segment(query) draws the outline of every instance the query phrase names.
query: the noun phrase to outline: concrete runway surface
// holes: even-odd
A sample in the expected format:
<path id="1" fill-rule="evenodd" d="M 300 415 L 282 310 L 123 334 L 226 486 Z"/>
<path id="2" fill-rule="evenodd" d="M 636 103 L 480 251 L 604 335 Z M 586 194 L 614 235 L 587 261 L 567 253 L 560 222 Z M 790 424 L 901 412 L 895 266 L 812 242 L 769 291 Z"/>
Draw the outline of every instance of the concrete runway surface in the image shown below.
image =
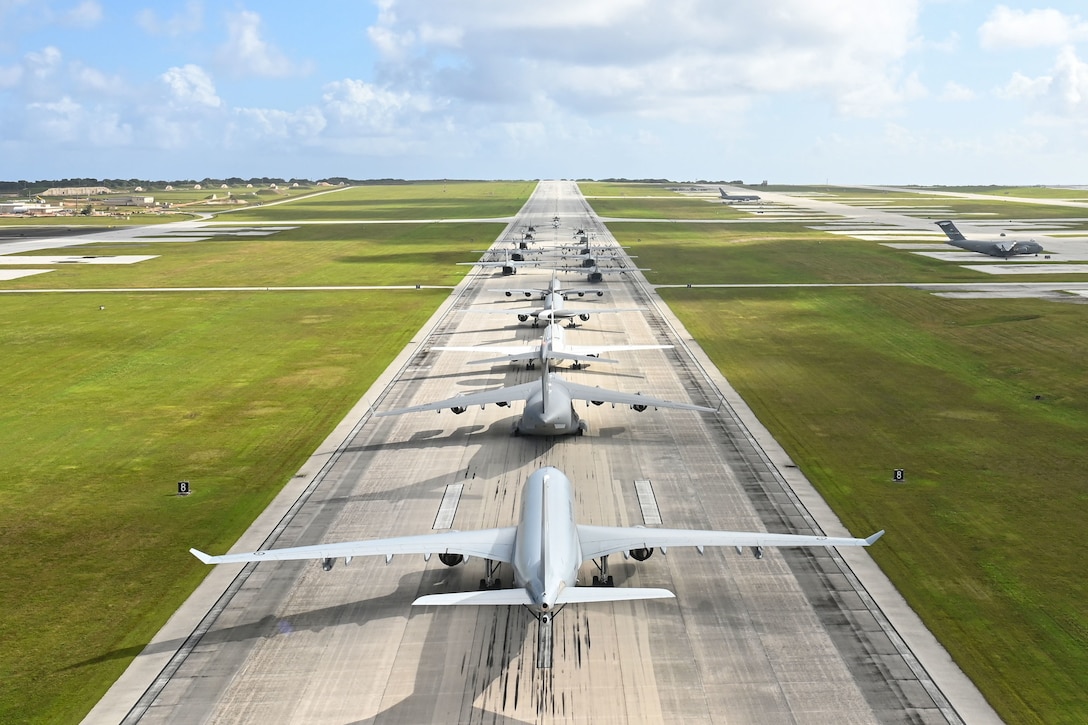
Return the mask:
<path id="1" fill-rule="evenodd" d="M 513 607 L 411 607 L 419 595 L 475 589 L 485 572 L 479 559 L 452 568 L 416 557 L 357 559 L 324 572 L 317 561 L 219 567 L 90 716 L 86 722 L 177 723 L 512 723 L 531 722 L 926 723 L 999 721 L 881 576 L 864 550 L 768 550 L 762 560 L 728 550 L 675 549 L 640 563 L 614 555 L 609 563 L 617 586 L 664 587 L 676 593 L 676 600 L 570 605 L 555 618 L 553 668 L 536 669 L 536 622 L 527 611 Z M 605 277 L 606 296 L 575 298 L 568 306 L 637 307 L 644 311 L 595 316 L 566 335 L 573 344 L 670 343 L 676 349 L 612 354 L 621 364 L 560 371 L 568 380 L 720 408 L 715 414 L 576 405 L 589 428 L 584 436 L 552 439 L 510 436 L 521 405 L 372 419 L 371 413 L 537 378 L 539 373 L 505 365 L 466 365 L 479 356 L 429 350 L 436 345 L 483 345 L 535 340 L 542 333 L 512 316 L 465 314 L 468 305 L 494 309 L 541 304 L 501 295 L 505 287 L 546 286 L 551 272 L 524 269 L 510 278 L 476 267 L 438 313 L 235 550 L 430 533 L 447 492 L 461 490 L 451 527 L 462 530 L 516 524 L 521 486 L 529 473 L 544 464 L 563 469 L 575 487 L 578 521 L 589 525 L 643 525 L 635 481 L 649 481 L 664 527 L 786 531 L 847 535 L 638 273 Z M 530 223 L 545 246 L 569 242 L 578 227 L 592 234 L 594 244 L 616 244 L 572 182 L 543 182 L 499 240 L 517 240 Z M 585 284 L 585 274 L 564 273 L 564 283 Z M 596 570 L 587 562 L 580 577 L 586 583 Z M 512 575 L 505 567 L 498 574 L 508 586 Z"/>

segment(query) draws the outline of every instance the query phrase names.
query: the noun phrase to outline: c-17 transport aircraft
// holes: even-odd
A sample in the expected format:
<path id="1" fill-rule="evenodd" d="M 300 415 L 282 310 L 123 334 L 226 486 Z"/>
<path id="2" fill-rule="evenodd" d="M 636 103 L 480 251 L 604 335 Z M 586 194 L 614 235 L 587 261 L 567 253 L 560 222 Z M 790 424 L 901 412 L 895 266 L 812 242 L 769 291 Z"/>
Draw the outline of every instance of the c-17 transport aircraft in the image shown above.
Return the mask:
<path id="1" fill-rule="evenodd" d="M 637 412 L 645 411 L 648 407 L 713 412 L 713 408 L 662 400 L 645 396 L 572 383 L 550 371 L 548 358 L 543 358 L 540 383 L 531 382 L 475 393 L 463 394 L 439 401 L 374 414 L 379 417 L 426 411 L 440 411 L 447 408 L 458 414 L 465 412 L 469 406 L 493 404 L 504 407 L 513 402 L 524 400 L 525 405 L 521 418 L 514 424 L 513 435 L 555 436 L 584 433 L 586 426 L 574 410 L 573 400 L 587 401 L 598 406 L 606 403 L 628 405 Z"/>
<path id="2" fill-rule="evenodd" d="M 1044 251 L 1042 246 L 1033 240 L 1025 241 L 998 241 L 968 240 L 949 219 L 935 222 L 944 232 L 948 238 L 948 244 L 971 251 L 982 253 L 991 256 L 1007 258 L 1016 255 L 1040 254 Z"/>
<path id="3" fill-rule="evenodd" d="M 819 547 L 872 546 L 884 533 L 883 529 L 867 538 L 835 537 L 749 532 L 593 526 L 576 524 L 572 483 L 560 470 L 544 466 L 531 474 L 523 487 L 520 518 L 516 526 L 472 531 L 455 531 L 394 538 L 325 544 L 212 556 L 193 548 L 189 551 L 205 564 L 219 564 L 318 559 L 327 572 L 341 556 L 347 564 L 355 556 L 385 556 L 388 563 L 397 554 L 422 554 L 427 562 L 434 553 L 446 566 L 455 566 L 474 556 L 485 559 L 484 590 L 426 595 L 413 600 L 413 605 L 519 605 L 527 607 L 543 626 L 567 604 L 673 598 L 672 591 L 658 588 L 613 587 L 614 579 L 608 573 L 608 557 L 617 552 L 641 562 L 649 559 L 655 548 L 686 547 L 732 546 L 741 554 L 744 547 L 752 547 L 757 558 L 762 558 L 764 547 Z M 577 586 L 579 568 L 585 561 L 600 559 L 601 576 L 594 576 L 593 587 Z M 516 589 L 501 589 L 501 580 L 494 576 L 500 564 L 510 564 Z"/>
<path id="4" fill-rule="evenodd" d="M 674 345 L 647 344 L 639 345 L 572 345 L 565 342 L 562 326 L 552 322 L 545 330 L 542 338 L 536 345 L 506 346 L 444 346 L 430 348 L 434 350 L 490 354 L 499 356 L 475 361 L 471 364 L 484 364 L 502 362 L 525 362 L 528 369 L 545 360 L 571 360 L 573 369 L 578 369 L 591 362 L 615 362 L 617 361 L 599 358 L 602 353 L 643 350 L 668 349 Z"/>

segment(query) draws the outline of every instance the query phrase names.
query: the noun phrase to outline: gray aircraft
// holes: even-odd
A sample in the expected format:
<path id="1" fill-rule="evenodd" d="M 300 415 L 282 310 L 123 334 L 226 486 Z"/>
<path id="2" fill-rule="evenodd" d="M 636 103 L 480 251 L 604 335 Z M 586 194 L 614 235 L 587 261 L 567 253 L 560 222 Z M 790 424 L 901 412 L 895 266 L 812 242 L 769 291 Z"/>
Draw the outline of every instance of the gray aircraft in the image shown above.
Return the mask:
<path id="1" fill-rule="evenodd" d="M 506 346 L 446 346 L 430 348 L 433 350 L 465 352 L 499 356 L 475 361 L 474 364 L 488 364 L 506 362 L 524 362 L 529 370 L 545 360 L 570 360 L 572 369 L 580 369 L 592 362 L 616 362 L 615 360 L 599 358 L 602 353 L 673 348 L 672 345 L 647 344 L 633 345 L 573 345 L 565 342 L 562 326 L 551 321 L 545 330 L 542 339 L 533 345 Z"/>
<path id="2" fill-rule="evenodd" d="M 948 244 L 971 251 L 985 254 L 991 256 L 1007 258 L 1016 255 L 1023 255 L 1038 254 L 1044 251 L 1042 246 L 1033 240 L 1025 241 L 994 241 L 972 240 L 967 239 L 949 219 L 936 222 L 948 238 Z"/>
<path id="3" fill-rule="evenodd" d="M 721 199 L 727 202 L 749 202 L 761 200 L 761 197 L 757 195 L 749 195 L 731 194 L 725 191 L 723 188 L 719 187 L 719 190 Z"/>
<path id="4" fill-rule="evenodd" d="M 525 405 L 521 417 L 514 425 L 512 431 L 514 435 L 552 436 L 565 435 L 582 435 L 587 427 L 574 410 L 573 400 L 581 400 L 599 406 L 605 403 L 628 405 L 637 412 L 644 412 L 648 407 L 713 412 L 713 408 L 657 399 L 637 393 L 633 394 L 569 382 L 550 370 L 549 358 L 542 359 L 541 380 L 474 393 L 463 394 L 435 402 L 377 413 L 375 417 L 380 417 L 425 411 L 449 409 L 456 414 L 464 413 L 469 406 L 495 404 L 503 408 L 513 402 L 524 401 Z"/>
<path id="5" fill-rule="evenodd" d="M 332 570 L 334 561 L 342 556 L 347 564 L 356 556 L 386 556 L 387 562 L 399 554 L 422 554 L 427 562 L 434 553 L 445 566 L 455 566 L 474 556 L 485 559 L 485 578 L 481 580 L 481 591 L 430 594 L 416 598 L 412 605 L 487 605 L 526 606 L 544 629 L 566 604 L 673 598 L 672 591 L 658 588 L 614 587 L 614 578 L 608 574 L 608 557 L 619 552 L 640 562 L 649 559 L 655 548 L 695 547 L 701 554 L 705 546 L 733 546 L 740 553 L 748 546 L 759 560 L 765 547 L 822 547 L 871 546 L 884 534 L 882 530 L 866 538 L 834 537 L 751 532 L 595 526 L 576 524 L 574 509 L 575 499 L 570 481 L 558 468 L 544 467 L 532 473 L 523 486 L 520 517 L 516 526 L 472 531 L 454 531 L 384 539 L 314 545 L 212 556 L 193 548 L 189 551 L 205 564 L 230 564 L 271 561 L 320 560 L 325 571 Z M 593 586 L 577 586 L 579 569 L 584 562 L 599 559 L 600 576 L 593 576 Z M 515 588 L 503 589 L 496 573 L 501 564 L 511 565 Z"/>

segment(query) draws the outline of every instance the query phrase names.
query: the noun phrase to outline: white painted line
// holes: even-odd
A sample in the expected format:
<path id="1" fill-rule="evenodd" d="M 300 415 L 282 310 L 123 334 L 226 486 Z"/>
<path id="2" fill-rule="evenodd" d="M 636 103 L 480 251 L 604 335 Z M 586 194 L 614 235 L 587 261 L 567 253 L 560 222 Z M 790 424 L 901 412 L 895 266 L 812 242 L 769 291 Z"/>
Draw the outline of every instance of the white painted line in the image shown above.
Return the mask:
<path id="1" fill-rule="evenodd" d="M 440 529 L 448 529 L 452 528 L 457 509 L 464 485 L 460 483 L 447 485 L 432 528 L 437 530 Z"/>
<path id="2" fill-rule="evenodd" d="M 634 483 L 638 499 L 644 522 L 647 525 L 661 525 L 662 521 L 656 498 L 650 480 L 636 480 Z"/>

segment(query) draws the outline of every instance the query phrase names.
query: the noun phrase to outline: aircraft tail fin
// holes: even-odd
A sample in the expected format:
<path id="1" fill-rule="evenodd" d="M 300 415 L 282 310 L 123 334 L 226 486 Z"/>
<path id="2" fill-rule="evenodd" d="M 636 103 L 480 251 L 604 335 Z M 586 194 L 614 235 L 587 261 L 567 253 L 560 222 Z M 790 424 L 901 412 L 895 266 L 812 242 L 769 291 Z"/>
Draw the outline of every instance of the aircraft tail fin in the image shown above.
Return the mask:
<path id="1" fill-rule="evenodd" d="M 668 590 L 657 588 L 614 587 L 568 587 L 563 589 L 556 601 L 556 605 L 561 604 L 623 601 L 668 598 L 675 598 L 674 593 Z"/>
<path id="2" fill-rule="evenodd" d="M 530 605 L 532 602 L 526 590 L 521 588 L 514 589 L 487 590 L 428 595 L 422 596 L 413 601 L 413 606 L 446 606 L 465 605 L 480 606 L 519 605 Z"/>
<path id="3" fill-rule="evenodd" d="M 965 237 L 950 220 L 944 220 L 936 222 L 936 223 L 948 237 L 950 241 L 956 242 L 961 241 L 965 241 Z"/>

